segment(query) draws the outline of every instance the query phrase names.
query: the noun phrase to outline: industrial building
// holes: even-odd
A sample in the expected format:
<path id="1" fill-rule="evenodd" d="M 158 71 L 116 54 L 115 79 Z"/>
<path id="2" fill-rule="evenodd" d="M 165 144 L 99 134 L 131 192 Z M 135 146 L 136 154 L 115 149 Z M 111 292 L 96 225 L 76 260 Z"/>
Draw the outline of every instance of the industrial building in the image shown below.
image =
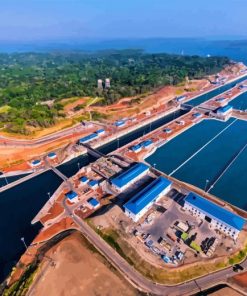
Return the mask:
<path id="1" fill-rule="evenodd" d="M 110 181 L 115 190 L 122 192 L 123 191 L 132 184 L 134 183 L 145 175 L 146 175 L 149 170 L 149 166 L 143 163 L 136 163 L 136 164 L 132 166 L 125 171 L 121 173 L 117 176 L 116 177 L 111 179 Z"/>
<path id="2" fill-rule="evenodd" d="M 171 181 L 161 176 L 160 176 L 144 188 L 130 199 L 124 206 L 124 208 L 126 215 L 130 217 L 133 221 L 137 222 L 148 210 L 153 204 L 156 200 L 157 201 L 169 191 L 171 187 L 172 183 Z"/>
<path id="3" fill-rule="evenodd" d="M 194 215 L 202 219 L 204 219 L 210 223 L 214 229 L 218 229 L 220 231 L 236 240 L 240 231 L 242 230 L 246 220 L 239 216 L 206 199 L 192 192 L 187 195 L 185 201 L 184 208 Z"/>

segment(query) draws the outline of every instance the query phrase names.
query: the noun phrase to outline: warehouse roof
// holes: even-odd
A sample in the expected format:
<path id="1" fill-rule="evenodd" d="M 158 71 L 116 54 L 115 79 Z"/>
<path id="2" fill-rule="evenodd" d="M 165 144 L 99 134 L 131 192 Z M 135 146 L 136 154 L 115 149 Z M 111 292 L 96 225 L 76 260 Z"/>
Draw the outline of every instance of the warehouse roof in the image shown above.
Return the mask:
<path id="1" fill-rule="evenodd" d="M 116 177 L 112 179 L 111 178 L 111 183 L 117 187 L 120 188 L 124 187 L 126 185 L 141 174 L 146 171 L 149 170 L 149 166 L 143 163 L 136 163 L 136 164 L 132 166 L 128 169 Z"/>
<path id="2" fill-rule="evenodd" d="M 136 215 L 137 214 L 141 211 L 148 205 L 155 200 L 160 193 L 164 191 L 167 187 L 171 185 L 172 183 L 171 181 L 161 176 L 160 177 L 151 182 L 149 185 L 144 188 L 130 199 L 124 206 L 124 208 Z"/>
<path id="3" fill-rule="evenodd" d="M 206 199 L 192 192 L 191 191 L 185 199 L 185 201 L 207 213 L 210 216 L 212 216 L 221 221 L 240 231 L 243 227 L 245 223 L 245 219 L 244 219 L 238 215 L 237 215 Z"/>

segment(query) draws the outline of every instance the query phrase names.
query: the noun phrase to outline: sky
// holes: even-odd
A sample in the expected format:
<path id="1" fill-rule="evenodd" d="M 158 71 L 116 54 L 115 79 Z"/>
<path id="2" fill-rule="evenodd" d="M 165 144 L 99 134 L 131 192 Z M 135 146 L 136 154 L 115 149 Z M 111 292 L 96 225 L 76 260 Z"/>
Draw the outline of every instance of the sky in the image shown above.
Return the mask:
<path id="1" fill-rule="evenodd" d="M 247 6 L 247 0 L 209 0 L 205 1 L 197 0 L 80 0 L 0 0 L 0 40 L 7 41 L 12 41 L 20 40 L 24 41 L 47 40 L 64 40 L 109 39 L 139 38 L 162 37 L 211 37 L 211 38 L 228 36 L 235 37 L 246 36 L 247 20 L 246 16 Z"/>

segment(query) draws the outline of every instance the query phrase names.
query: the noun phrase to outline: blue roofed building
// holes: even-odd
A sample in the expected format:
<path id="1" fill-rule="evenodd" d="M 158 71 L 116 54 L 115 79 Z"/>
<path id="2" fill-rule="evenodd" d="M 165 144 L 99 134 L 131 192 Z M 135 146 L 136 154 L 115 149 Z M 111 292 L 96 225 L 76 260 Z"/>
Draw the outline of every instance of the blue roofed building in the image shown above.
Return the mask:
<path id="1" fill-rule="evenodd" d="M 132 146 L 131 145 L 130 150 L 136 153 L 140 151 L 141 151 L 142 147 L 140 144 L 137 144 Z"/>
<path id="2" fill-rule="evenodd" d="M 48 158 L 51 159 L 55 159 L 57 156 L 55 152 L 52 152 L 48 154 Z"/>
<path id="3" fill-rule="evenodd" d="M 97 180 L 90 180 L 88 183 L 89 187 L 91 187 L 93 189 L 97 189 L 99 186 L 99 181 Z"/>
<path id="4" fill-rule="evenodd" d="M 98 134 L 97 133 L 94 133 L 90 134 L 80 139 L 79 142 L 81 144 L 87 143 L 97 138 L 98 138 Z"/>
<path id="5" fill-rule="evenodd" d="M 100 129 L 96 131 L 97 136 L 98 135 L 102 135 L 105 134 L 105 130 L 104 129 Z"/>
<path id="6" fill-rule="evenodd" d="M 70 202 L 74 203 L 79 201 L 78 198 L 78 194 L 74 191 L 70 191 L 65 194 L 65 195 Z"/>
<path id="7" fill-rule="evenodd" d="M 120 127 L 125 126 L 126 122 L 125 120 L 119 120 L 115 121 L 114 125 L 117 127 Z"/>
<path id="8" fill-rule="evenodd" d="M 90 181 L 89 180 L 86 176 L 82 176 L 79 180 L 80 180 L 80 183 L 85 184 L 86 184 Z"/>
<path id="9" fill-rule="evenodd" d="M 191 214 L 209 222 L 212 225 L 213 229 L 216 229 L 229 236 L 236 240 L 240 231 L 243 229 L 245 223 L 245 219 L 238 215 L 200 196 L 192 192 L 190 192 L 185 199 L 184 208 L 190 212 Z"/>
<path id="10" fill-rule="evenodd" d="M 187 98 L 185 97 L 187 96 L 184 95 L 176 97 L 176 101 L 179 102 L 181 102 L 185 100 Z"/>
<path id="11" fill-rule="evenodd" d="M 153 141 L 151 139 L 147 139 L 149 140 L 146 140 L 140 143 L 140 145 L 144 148 L 146 148 L 153 144 Z"/>
<path id="12" fill-rule="evenodd" d="M 41 160 L 33 160 L 31 163 L 32 166 L 35 167 L 42 165 L 41 164 Z"/>
<path id="13" fill-rule="evenodd" d="M 149 166 L 143 163 L 137 163 L 135 164 L 123 172 L 118 175 L 119 176 L 113 177 L 110 181 L 111 185 L 118 191 L 122 192 L 124 190 L 132 184 L 134 184 L 134 183 L 145 175 L 146 175 L 149 170 Z"/>
<path id="14" fill-rule="evenodd" d="M 99 201 L 95 198 L 92 197 L 87 200 L 87 201 L 91 207 L 95 209 L 99 207 L 100 205 Z"/>
<path id="15" fill-rule="evenodd" d="M 124 204 L 124 208 L 126 215 L 130 217 L 133 221 L 137 222 L 149 209 L 153 204 L 156 200 L 157 201 L 168 192 L 171 188 L 172 182 L 164 177 L 160 176 L 145 187 L 131 198 L 128 202 Z"/>
<path id="16" fill-rule="evenodd" d="M 150 139 L 146 140 L 138 144 L 134 145 L 129 148 L 130 150 L 136 153 L 141 151 L 144 147 L 144 149 L 150 147 L 153 143 L 154 142 Z"/>
<path id="17" fill-rule="evenodd" d="M 231 105 L 228 105 L 221 107 L 217 109 L 217 114 L 226 115 L 232 112 L 233 108 Z"/>

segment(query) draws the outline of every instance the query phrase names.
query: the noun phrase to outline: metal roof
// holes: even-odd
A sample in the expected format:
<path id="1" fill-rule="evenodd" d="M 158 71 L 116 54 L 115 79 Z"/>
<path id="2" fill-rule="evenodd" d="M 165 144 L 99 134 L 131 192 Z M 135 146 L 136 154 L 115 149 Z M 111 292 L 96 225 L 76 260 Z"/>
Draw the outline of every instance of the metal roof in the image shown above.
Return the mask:
<path id="1" fill-rule="evenodd" d="M 96 134 L 104 133 L 106 131 L 104 129 L 100 129 L 96 131 Z"/>
<path id="2" fill-rule="evenodd" d="M 245 223 L 245 219 L 239 216 L 208 200 L 192 192 L 190 192 L 184 200 L 193 206 L 194 206 L 200 209 L 208 214 L 208 216 L 211 216 L 217 219 L 240 231 L 243 227 Z"/>
<path id="3" fill-rule="evenodd" d="M 152 202 L 154 202 L 158 195 L 163 191 L 169 186 L 173 183 L 172 182 L 164 177 L 160 176 L 144 188 L 130 199 L 124 206 L 124 208 L 136 215 L 137 214 L 141 211 L 149 204 Z"/>
<path id="4" fill-rule="evenodd" d="M 48 156 L 49 158 L 57 156 L 56 155 L 56 153 L 54 152 L 52 152 L 48 154 Z"/>
<path id="5" fill-rule="evenodd" d="M 94 186 L 99 184 L 100 183 L 96 180 L 90 180 L 89 183 L 88 183 L 90 187 L 94 187 Z"/>
<path id="6" fill-rule="evenodd" d="M 35 165 L 41 163 L 41 161 L 39 160 L 35 160 L 31 162 L 33 163 L 31 164 Z"/>
<path id="7" fill-rule="evenodd" d="M 95 133 L 91 133 L 93 134 L 90 134 L 84 137 L 79 140 L 80 143 L 85 143 L 94 139 L 95 138 L 97 138 L 99 136 Z"/>
<path id="8" fill-rule="evenodd" d="M 113 124 L 118 127 L 121 126 L 125 125 L 126 121 L 124 120 L 118 120 Z"/>
<path id="9" fill-rule="evenodd" d="M 146 147 L 151 146 L 149 145 L 153 144 L 153 141 L 151 139 L 147 139 L 149 140 L 146 140 L 140 143 L 141 146 L 145 148 Z"/>
<path id="10" fill-rule="evenodd" d="M 218 109 L 217 108 L 217 113 L 224 113 L 229 111 L 233 109 L 234 108 L 230 105 L 225 105 L 227 106 L 221 107 Z"/>
<path id="11" fill-rule="evenodd" d="M 96 199 L 92 197 L 93 198 L 89 198 L 87 201 L 91 206 L 96 207 L 101 204 L 99 203 L 100 202 Z"/>
<path id="12" fill-rule="evenodd" d="M 78 196 L 76 192 L 72 191 L 69 192 L 65 194 L 68 199 L 71 200 L 72 200 Z"/>
<path id="13" fill-rule="evenodd" d="M 144 172 L 149 170 L 149 166 L 143 163 L 136 163 L 136 164 L 132 166 L 128 169 L 116 177 L 112 179 L 111 178 L 111 183 L 117 187 L 120 188 L 124 187 L 127 184 Z"/>
<path id="14" fill-rule="evenodd" d="M 80 179 L 80 181 L 84 183 L 88 181 L 88 178 L 86 176 L 82 176 Z"/>

